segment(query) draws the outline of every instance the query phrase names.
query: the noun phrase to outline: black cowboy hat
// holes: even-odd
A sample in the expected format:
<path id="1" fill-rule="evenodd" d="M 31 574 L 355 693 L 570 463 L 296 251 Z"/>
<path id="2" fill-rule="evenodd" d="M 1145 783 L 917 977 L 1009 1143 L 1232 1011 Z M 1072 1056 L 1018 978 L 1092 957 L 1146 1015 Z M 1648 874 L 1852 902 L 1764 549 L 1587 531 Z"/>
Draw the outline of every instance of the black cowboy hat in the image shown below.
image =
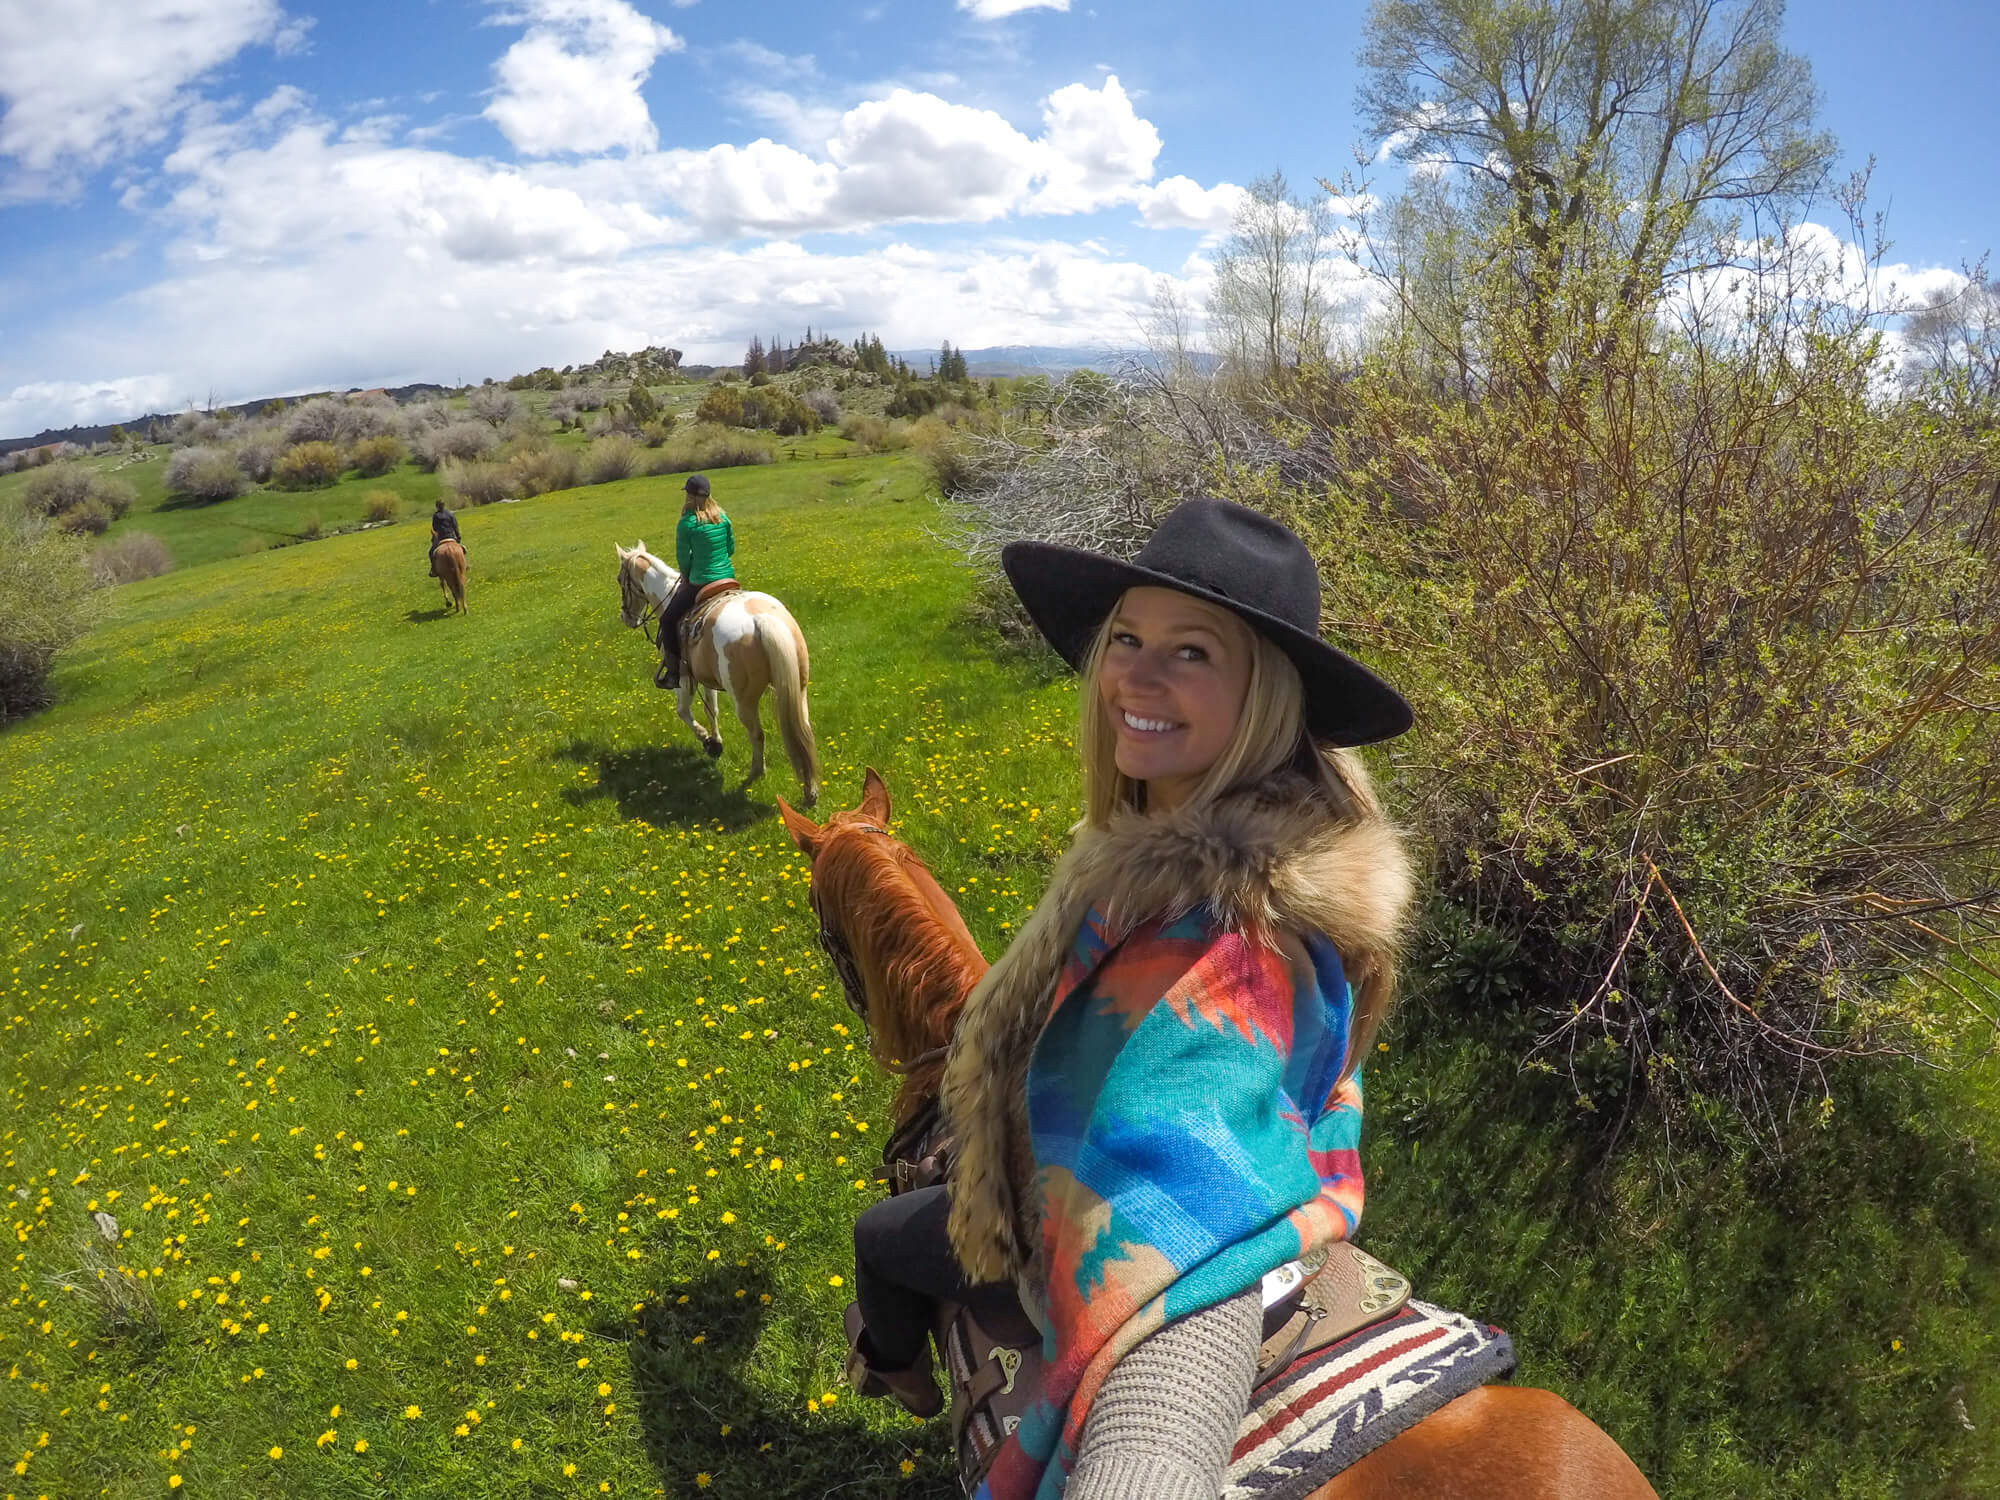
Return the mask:
<path id="1" fill-rule="evenodd" d="M 1414 721 L 1410 705 L 1395 689 L 1354 658 L 1319 639 L 1320 581 L 1308 547 L 1281 522 L 1222 499 L 1184 501 L 1164 518 L 1132 562 L 1074 548 L 1034 542 L 1012 542 L 1002 550 L 1001 562 L 1011 585 L 1048 643 L 1078 671 L 1096 633 L 1127 588 L 1146 586 L 1174 589 L 1231 611 L 1284 651 L 1302 676 L 1308 732 L 1320 743 L 1354 746 L 1380 741 L 1404 733 Z"/>

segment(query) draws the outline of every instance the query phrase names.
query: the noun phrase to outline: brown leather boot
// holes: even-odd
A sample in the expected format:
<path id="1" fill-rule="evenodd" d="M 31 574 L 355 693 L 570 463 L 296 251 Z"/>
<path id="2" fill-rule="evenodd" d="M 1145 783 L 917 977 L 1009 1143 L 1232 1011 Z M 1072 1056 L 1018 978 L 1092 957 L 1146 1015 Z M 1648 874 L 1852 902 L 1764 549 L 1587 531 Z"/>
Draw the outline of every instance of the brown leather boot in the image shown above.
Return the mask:
<path id="1" fill-rule="evenodd" d="M 943 1398 L 934 1380 L 930 1346 L 927 1340 L 917 1361 L 905 1370 L 883 1370 L 870 1365 L 862 1346 L 866 1330 L 857 1304 L 849 1303 L 842 1318 L 850 1350 L 843 1371 L 844 1379 L 859 1395 L 893 1399 L 914 1415 L 926 1419 L 938 1415 L 943 1407 Z"/>

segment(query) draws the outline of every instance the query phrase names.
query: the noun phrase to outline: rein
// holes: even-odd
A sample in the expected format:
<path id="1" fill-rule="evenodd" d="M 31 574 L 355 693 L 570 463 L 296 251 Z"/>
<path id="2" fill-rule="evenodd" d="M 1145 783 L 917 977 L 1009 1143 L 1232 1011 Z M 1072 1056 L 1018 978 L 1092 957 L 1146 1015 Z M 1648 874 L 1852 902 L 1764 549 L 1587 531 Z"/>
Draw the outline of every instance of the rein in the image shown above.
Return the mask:
<path id="1" fill-rule="evenodd" d="M 651 644 L 659 646 L 659 637 L 652 625 L 660 616 L 664 605 L 654 600 L 631 574 L 629 559 L 626 567 L 620 570 L 621 590 L 630 589 L 639 592 L 645 601 L 636 623 Z"/>

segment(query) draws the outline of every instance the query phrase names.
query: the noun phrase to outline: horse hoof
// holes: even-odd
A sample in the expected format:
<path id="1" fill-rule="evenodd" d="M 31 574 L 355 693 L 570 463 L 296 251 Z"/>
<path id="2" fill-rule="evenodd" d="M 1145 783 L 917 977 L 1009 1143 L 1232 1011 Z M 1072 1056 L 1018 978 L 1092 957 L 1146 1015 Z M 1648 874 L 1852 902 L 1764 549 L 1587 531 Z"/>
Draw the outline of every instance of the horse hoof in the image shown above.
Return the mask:
<path id="1" fill-rule="evenodd" d="M 716 759 L 720 757 L 723 751 L 723 744 L 719 739 L 705 743 L 704 747 L 709 758 Z"/>

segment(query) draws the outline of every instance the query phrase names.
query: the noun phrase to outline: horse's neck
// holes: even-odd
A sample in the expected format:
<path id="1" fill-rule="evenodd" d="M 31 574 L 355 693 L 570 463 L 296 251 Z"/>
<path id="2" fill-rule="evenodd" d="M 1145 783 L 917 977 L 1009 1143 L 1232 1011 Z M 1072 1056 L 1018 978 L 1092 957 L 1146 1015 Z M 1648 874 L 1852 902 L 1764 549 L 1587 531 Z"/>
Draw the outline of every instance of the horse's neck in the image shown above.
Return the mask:
<path id="1" fill-rule="evenodd" d="M 648 553 L 650 564 L 641 575 L 642 588 L 655 604 L 664 605 L 679 582 L 681 577 L 674 568 Z"/>

